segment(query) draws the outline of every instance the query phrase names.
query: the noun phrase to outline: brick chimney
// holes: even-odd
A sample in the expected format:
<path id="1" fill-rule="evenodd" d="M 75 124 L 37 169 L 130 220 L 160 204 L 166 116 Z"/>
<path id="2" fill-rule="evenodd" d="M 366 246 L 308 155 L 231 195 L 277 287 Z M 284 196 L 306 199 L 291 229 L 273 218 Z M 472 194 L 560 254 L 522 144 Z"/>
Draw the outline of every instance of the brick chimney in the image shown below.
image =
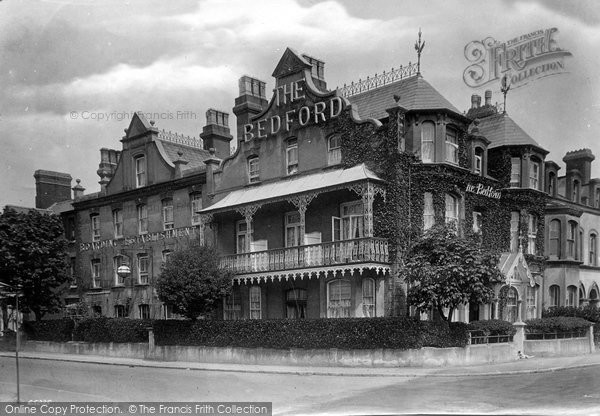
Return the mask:
<path id="1" fill-rule="evenodd" d="M 239 97 L 235 99 L 235 105 L 232 112 L 236 115 L 237 137 L 238 141 L 243 139 L 243 126 L 249 123 L 250 119 L 261 112 L 268 104 L 265 92 L 266 83 L 257 79 L 247 76 L 242 76 L 239 81 Z"/>
<path id="2" fill-rule="evenodd" d="M 585 148 L 579 150 L 568 152 L 566 154 L 563 158 L 563 160 L 566 164 L 566 174 L 568 178 L 571 172 L 578 171 L 581 175 L 582 180 L 583 184 L 587 184 L 590 180 L 591 176 L 591 164 L 595 157 L 590 149 Z"/>
<path id="3" fill-rule="evenodd" d="M 72 188 L 73 192 L 73 199 L 80 199 L 84 194 L 85 188 L 83 188 L 80 184 L 81 180 L 80 179 L 76 179 L 76 186 L 75 186 Z"/>
<path id="4" fill-rule="evenodd" d="M 229 114 L 224 112 L 213 109 L 208 109 L 206 113 L 206 123 L 200 136 L 203 141 L 203 148 L 207 150 L 214 148 L 216 157 L 223 159 L 230 155 L 230 143 L 233 137 L 230 133 L 228 118 L 229 120 Z"/>
<path id="5" fill-rule="evenodd" d="M 36 186 L 35 207 L 44 209 L 49 207 L 56 202 L 63 201 L 71 199 L 71 184 L 72 178 L 70 174 L 60 172 L 41 170 L 35 170 L 34 175 Z"/>
<path id="6" fill-rule="evenodd" d="M 492 92 L 491 90 L 486 90 L 484 94 L 485 94 L 485 106 L 491 106 Z"/>
<path id="7" fill-rule="evenodd" d="M 311 72 L 312 79 L 314 83 L 317 88 L 323 91 L 327 90 L 326 86 L 326 82 L 324 76 L 324 62 L 320 60 L 305 54 L 301 56 L 312 65 Z"/>

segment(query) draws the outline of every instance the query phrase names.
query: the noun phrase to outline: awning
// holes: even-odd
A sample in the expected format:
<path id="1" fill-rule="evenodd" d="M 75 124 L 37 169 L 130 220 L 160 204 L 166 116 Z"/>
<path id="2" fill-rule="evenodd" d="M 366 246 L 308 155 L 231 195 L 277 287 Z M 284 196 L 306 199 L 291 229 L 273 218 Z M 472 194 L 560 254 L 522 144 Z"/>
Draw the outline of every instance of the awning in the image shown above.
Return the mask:
<path id="1" fill-rule="evenodd" d="M 329 170 L 317 173 L 301 176 L 296 176 L 275 182 L 268 183 L 237 190 L 231 192 L 214 204 L 199 211 L 201 213 L 207 213 L 260 202 L 267 202 L 285 198 L 292 195 L 338 187 L 344 185 L 355 183 L 367 180 L 382 182 L 380 178 L 368 169 L 363 163 L 352 168 L 344 169 Z"/>

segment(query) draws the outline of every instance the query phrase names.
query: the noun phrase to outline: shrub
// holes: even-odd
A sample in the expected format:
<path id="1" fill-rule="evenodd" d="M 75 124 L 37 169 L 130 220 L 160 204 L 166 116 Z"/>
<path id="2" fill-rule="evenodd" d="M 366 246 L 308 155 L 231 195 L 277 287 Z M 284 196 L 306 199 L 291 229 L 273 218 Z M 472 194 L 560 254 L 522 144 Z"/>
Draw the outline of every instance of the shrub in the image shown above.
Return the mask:
<path id="1" fill-rule="evenodd" d="M 154 322 L 156 345 L 191 345 L 221 347 L 272 348 L 284 349 L 293 348 L 318 349 L 336 348 L 347 349 L 363 349 L 382 348 L 405 349 L 420 348 L 425 346 L 440 347 L 461 347 L 467 344 L 467 330 L 465 324 L 455 323 L 448 324 L 443 322 L 438 323 L 418 321 L 412 318 L 375 318 L 369 319 L 348 318 L 342 319 L 290 320 L 246 320 L 226 321 L 200 320 L 196 322 L 172 320 Z"/>
<path id="2" fill-rule="evenodd" d="M 585 319 L 592 322 L 600 322 L 600 309 L 590 305 L 586 305 L 588 306 L 578 308 L 574 307 L 553 307 L 543 311 L 542 318 L 550 317 L 577 317 Z"/>
<path id="3" fill-rule="evenodd" d="M 506 335 L 511 336 L 517 332 L 512 323 L 502 320 L 485 320 L 481 321 L 475 321 L 468 324 L 468 329 L 472 331 L 472 335 L 479 336 L 489 336 Z"/>
<path id="4" fill-rule="evenodd" d="M 95 342 L 104 342 L 127 343 L 144 342 L 148 342 L 148 327 L 152 326 L 152 320 L 145 320 L 122 318 L 114 318 L 100 317 L 96 318 L 85 319 L 79 322 L 74 331 L 74 338 L 76 341 Z"/>
<path id="5" fill-rule="evenodd" d="M 572 317 L 558 316 L 556 317 L 552 317 L 529 320 L 525 322 L 527 324 L 526 328 L 526 332 L 531 333 L 550 333 L 573 332 L 585 330 L 591 325 L 591 322 L 578 317 Z"/>
<path id="6" fill-rule="evenodd" d="M 74 324 L 73 320 L 66 318 L 61 319 L 34 321 L 27 321 L 23 322 L 23 329 L 28 339 L 32 340 L 41 341 L 66 342 L 71 340 Z"/>

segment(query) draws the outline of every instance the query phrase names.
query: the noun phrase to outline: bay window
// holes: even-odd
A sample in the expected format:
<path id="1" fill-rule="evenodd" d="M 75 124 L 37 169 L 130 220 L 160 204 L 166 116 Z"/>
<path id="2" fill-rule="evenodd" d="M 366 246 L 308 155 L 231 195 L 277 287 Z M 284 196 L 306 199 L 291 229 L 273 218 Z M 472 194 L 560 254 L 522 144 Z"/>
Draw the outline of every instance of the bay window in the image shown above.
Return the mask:
<path id="1" fill-rule="evenodd" d="M 435 124 L 430 121 L 426 121 L 421 124 L 421 158 L 424 163 L 429 163 L 434 162 L 434 154 L 435 148 L 434 144 L 435 134 Z"/>

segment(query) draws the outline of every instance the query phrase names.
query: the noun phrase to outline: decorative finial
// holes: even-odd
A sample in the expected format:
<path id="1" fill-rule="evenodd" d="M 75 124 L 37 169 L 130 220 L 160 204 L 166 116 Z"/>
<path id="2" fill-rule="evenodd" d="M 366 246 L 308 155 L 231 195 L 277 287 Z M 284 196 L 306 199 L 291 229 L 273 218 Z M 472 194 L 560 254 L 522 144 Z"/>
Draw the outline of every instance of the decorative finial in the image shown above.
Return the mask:
<path id="1" fill-rule="evenodd" d="M 178 151 L 177 153 L 179 158 L 181 158 L 183 156 L 183 152 L 182 151 Z"/>
<path id="2" fill-rule="evenodd" d="M 503 110 L 503 114 L 506 114 L 506 98 L 507 94 L 510 89 L 510 84 L 509 79 L 507 74 L 504 74 L 501 81 L 501 92 L 503 93 L 504 99 Z"/>
<path id="3" fill-rule="evenodd" d="M 81 181 L 80 179 L 76 179 L 77 186 L 78 185 L 80 185 Z"/>
<path id="4" fill-rule="evenodd" d="M 150 120 L 151 127 L 152 126 L 156 125 L 155 124 L 155 121 L 154 120 Z"/>
<path id="5" fill-rule="evenodd" d="M 398 103 L 400 101 L 401 97 L 400 95 L 394 94 L 393 97 L 396 103 Z"/>
<path id="6" fill-rule="evenodd" d="M 417 52 L 418 57 L 417 68 L 417 75 L 420 75 L 420 62 L 421 54 L 425 45 L 425 44 L 424 40 L 422 43 L 421 38 L 422 35 L 421 28 L 419 28 L 418 38 L 418 42 L 415 43 L 415 49 Z"/>

